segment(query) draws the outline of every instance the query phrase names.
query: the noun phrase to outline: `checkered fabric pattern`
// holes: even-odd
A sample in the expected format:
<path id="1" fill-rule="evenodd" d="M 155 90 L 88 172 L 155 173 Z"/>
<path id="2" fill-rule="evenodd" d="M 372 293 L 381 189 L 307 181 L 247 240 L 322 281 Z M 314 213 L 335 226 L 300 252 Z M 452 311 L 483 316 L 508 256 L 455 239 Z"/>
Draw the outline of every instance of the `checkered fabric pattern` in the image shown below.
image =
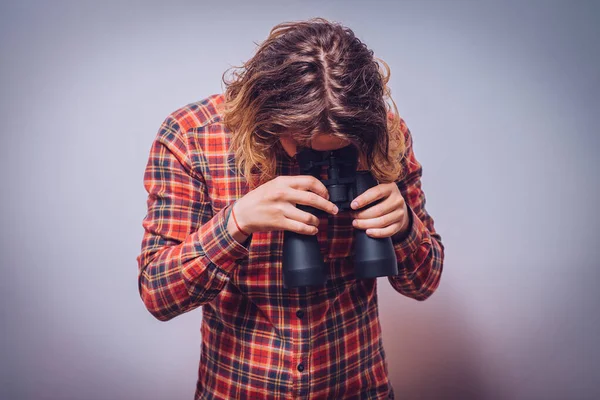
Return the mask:
<path id="1" fill-rule="evenodd" d="M 395 398 L 389 379 L 378 312 L 377 279 L 355 279 L 353 273 L 353 228 L 349 211 L 320 218 L 318 241 L 329 272 L 325 286 L 288 289 L 283 284 L 281 267 L 283 231 L 255 232 L 243 243 L 237 242 L 226 229 L 232 203 L 249 191 L 248 185 L 236 168 L 233 154 L 228 152 L 231 133 L 222 122 L 218 107 L 225 101 L 222 93 L 213 95 L 175 110 L 162 123 L 152 144 L 144 176 L 144 186 L 147 192 L 147 213 L 142 223 L 144 230 L 138 262 L 139 293 L 147 309 L 157 320 L 166 321 L 201 306 L 201 350 L 195 399 L 374 399 Z M 409 207 L 410 227 L 404 234 L 392 237 L 400 274 L 385 278 L 399 294 L 418 300 L 427 299 L 438 287 L 443 266 L 444 246 L 425 207 L 425 196 L 421 188 L 422 167 L 414 155 L 410 131 L 402 119 L 402 128 L 407 140 L 406 176 L 397 183 Z M 282 154 L 277 161 L 278 175 L 297 175 L 299 170 L 295 158 Z"/>

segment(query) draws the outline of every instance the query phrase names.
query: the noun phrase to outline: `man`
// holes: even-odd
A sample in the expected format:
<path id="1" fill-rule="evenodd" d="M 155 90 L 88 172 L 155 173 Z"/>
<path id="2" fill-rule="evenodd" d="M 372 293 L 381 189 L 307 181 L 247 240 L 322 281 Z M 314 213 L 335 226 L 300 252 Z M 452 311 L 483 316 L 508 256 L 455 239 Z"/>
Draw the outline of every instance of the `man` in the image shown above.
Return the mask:
<path id="1" fill-rule="evenodd" d="M 399 294 L 425 301 L 438 287 L 443 265 L 444 247 L 427 210 L 420 180 L 422 169 L 414 154 L 411 134 L 396 108 L 386 84 L 390 77 L 379 68 L 372 53 L 347 27 L 318 18 L 302 22 L 282 23 L 272 29 L 268 39 L 227 85 L 227 90 L 177 109 L 165 119 L 153 143 L 144 176 L 148 212 L 142 224 L 145 230 L 139 262 L 139 292 L 147 309 L 162 322 L 202 306 L 202 345 L 195 399 L 371 399 L 394 398 L 381 337 L 375 279 L 355 279 L 353 267 L 353 232 L 360 228 L 372 237 L 391 237 L 400 272 L 386 279 Z M 322 182 L 314 176 L 300 175 L 296 155 L 300 145 L 322 151 L 357 146 L 360 168 L 370 170 L 380 183 L 356 198 L 353 211 L 337 210 Z M 324 285 L 286 288 L 282 278 L 282 244 L 285 230 L 317 236 L 329 278 Z M 295 207 L 300 204 L 309 205 L 328 213 L 319 217 Z M 395 112 L 390 111 L 385 100 L 390 98 Z"/>

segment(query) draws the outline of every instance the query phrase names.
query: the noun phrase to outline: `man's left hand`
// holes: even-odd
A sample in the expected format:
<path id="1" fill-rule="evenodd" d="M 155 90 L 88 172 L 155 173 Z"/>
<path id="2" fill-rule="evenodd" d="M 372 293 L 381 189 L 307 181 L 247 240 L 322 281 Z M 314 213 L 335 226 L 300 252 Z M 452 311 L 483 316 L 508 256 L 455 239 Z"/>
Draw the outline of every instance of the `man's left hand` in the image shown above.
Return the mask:
<path id="1" fill-rule="evenodd" d="M 379 238 L 390 237 L 400 232 L 404 232 L 408 229 L 409 221 L 408 211 L 406 203 L 396 183 L 390 183 L 380 184 L 369 189 L 353 200 L 351 207 L 354 210 L 364 207 L 377 200 L 382 199 L 379 203 L 363 210 L 359 211 L 352 211 L 353 221 L 353 226 L 358 229 L 366 230 L 366 234 L 371 237 Z"/>

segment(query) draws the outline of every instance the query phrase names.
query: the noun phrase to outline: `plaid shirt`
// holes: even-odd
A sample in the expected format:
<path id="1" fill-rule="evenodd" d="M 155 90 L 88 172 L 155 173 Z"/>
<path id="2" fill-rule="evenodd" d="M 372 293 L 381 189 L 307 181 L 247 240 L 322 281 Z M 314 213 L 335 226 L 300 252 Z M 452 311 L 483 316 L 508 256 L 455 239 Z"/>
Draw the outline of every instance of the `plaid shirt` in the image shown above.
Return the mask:
<path id="1" fill-rule="evenodd" d="M 230 132 L 224 125 L 217 108 L 224 100 L 223 94 L 214 94 L 204 99 L 179 108 L 164 120 L 152 144 L 144 176 L 144 186 L 148 193 L 146 215 L 143 221 L 144 234 L 137 259 L 139 270 L 139 292 L 146 307 L 157 320 L 166 321 L 202 305 L 201 337 L 202 343 L 195 399 L 371 399 L 394 398 L 393 389 L 389 381 L 378 313 L 376 279 L 354 280 L 352 256 L 353 228 L 349 211 L 322 217 L 317 236 L 328 271 L 328 282 L 322 287 L 287 289 L 283 285 L 281 268 L 283 231 L 255 232 L 243 243 L 237 242 L 226 229 L 232 203 L 249 191 L 247 183 L 236 168 L 232 153 L 228 152 Z M 425 198 L 420 181 L 422 169 L 412 150 L 412 138 L 403 120 L 402 128 L 407 140 L 407 175 L 398 185 L 409 207 L 410 227 L 403 235 L 392 237 L 399 266 L 399 275 L 386 278 L 398 293 L 420 301 L 428 298 L 438 286 L 442 270 L 444 249 L 440 235 L 435 232 L 433 220 L 425 210 Z M 295 158 L 282 154 L 277 161 L 278 175 L 297 175 L 299 170 Z"/>

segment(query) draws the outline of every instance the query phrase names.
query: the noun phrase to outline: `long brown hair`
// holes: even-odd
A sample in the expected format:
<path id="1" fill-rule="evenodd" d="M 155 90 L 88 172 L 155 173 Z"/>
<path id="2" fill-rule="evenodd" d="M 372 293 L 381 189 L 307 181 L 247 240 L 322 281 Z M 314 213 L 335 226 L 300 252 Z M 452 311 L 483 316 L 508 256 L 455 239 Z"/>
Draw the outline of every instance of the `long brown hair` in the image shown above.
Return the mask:
<path id="1" fill-rule="evenodd" d="M 223 107 L 223 122 L 232 132 L 231 149 L 235 154 L 237 166 L 252 186 L 252 171 L 258 171 L 258 185 L 275 177 L 277 152 L 283 151 L 278 137 L 290 135 L 300 144 L 309 144 L 312 136 L 319 134 L 332 134 L 348 140 L 358 147 L 375 178 L 381 183 L 395 181 L 403 171 L 401 157 L 405 149 L 405 138 L 401 131 L 399 114 L 389 88 L 390 69 L 386 62 L 374 56 L 373 51 L 357 38 L 352 30 L 336 22 L 331 22 L 323 18 L 313 18 L 305 21 L 280 23 L 272 28 L 268 37 L 258 48 L 254 56 L 242 65 L 232 67 L 224 73 L 222 79 L 226 86 Z M 225 75 L 233 67 L 233 79 L 226 79 Z"/>

